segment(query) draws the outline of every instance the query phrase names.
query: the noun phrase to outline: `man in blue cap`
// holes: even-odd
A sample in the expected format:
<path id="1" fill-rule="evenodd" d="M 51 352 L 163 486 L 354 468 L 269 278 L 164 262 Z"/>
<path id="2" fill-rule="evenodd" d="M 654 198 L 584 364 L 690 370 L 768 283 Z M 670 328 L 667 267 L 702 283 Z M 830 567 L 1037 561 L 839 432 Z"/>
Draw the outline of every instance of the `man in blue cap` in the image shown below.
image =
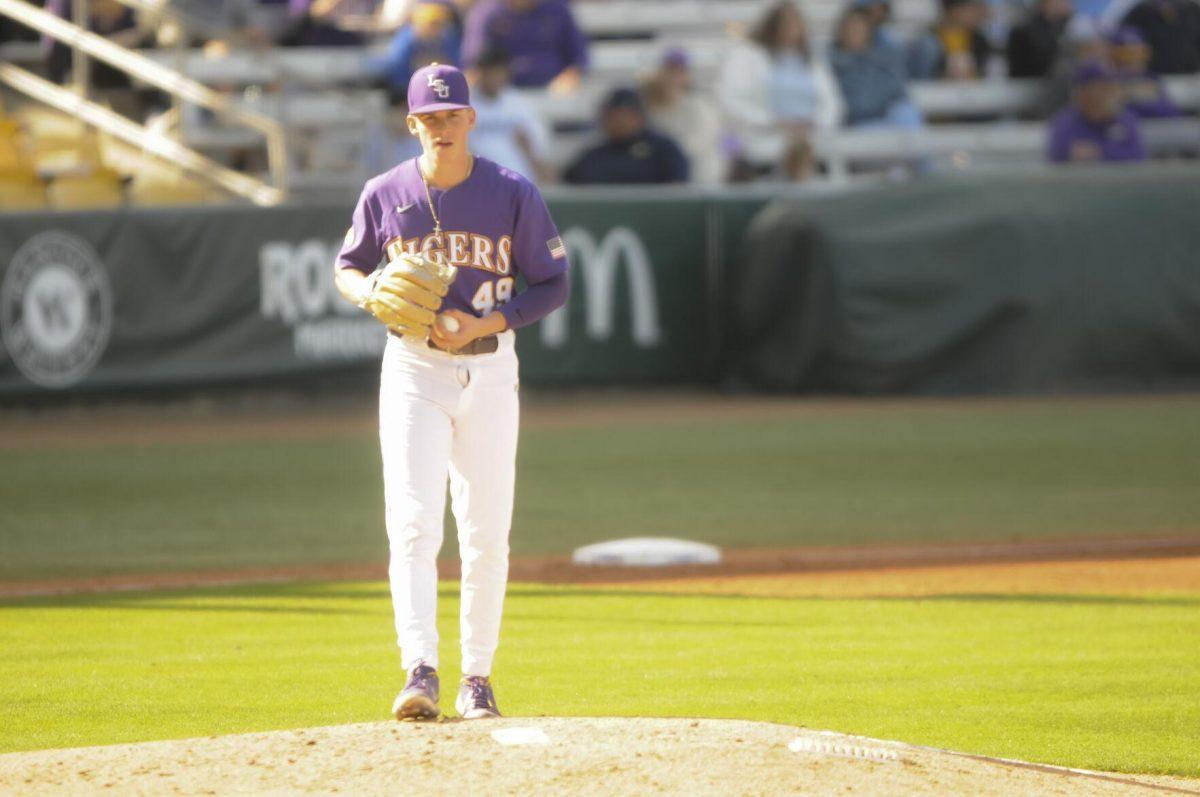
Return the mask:
<path id="1" fill-rule="evenodd" d="M 1139 130 L 1136 116 L 1125 107 L 1122 88 L 1117 75 L 1105 63 L 1093 61 L 1083 64 L 1073 77 L 1074 90 L 1072 102 L 1055 116 L 1050 125 L 1047 157 L 1053 162 L 1141 161 L 1147 157 Z"/>
<path id="2" fill-rule="evenodd" d="M 567 250 L 538 191 L 527 178 L 470 152 L 467 139 L 476 122 L 465 77 L 456 67 L 434 64 L 415 71 L 408 87 L 408 128 L 420 142 L 423 153 L 366 182 L 335 265 L 335 281 L 343 296 L 375 317 L 389 331 L 381 376 L 379 417 L 390 559 L 389 572 L 397 638 L 408 679 L 392 707 L 397 720 L 436 719 L 439 715 L 437 600 L 437 556 L 442 542 L 445 495 L 448 477 L 462 561 L 461 622 L 462 681 L 455 707 L 465 720 L 500 716 L 490 679 L 507 581 L 519 410 L 518 369 L 513 330 L 534 323 L 562 305 L 568 294 Z M 517 291 L 518 275 L 527 287 Z"/>
<path id="3" fill-rule="evenodd" d="M 671 139 L 649 128 L 641 99 L 634 89 L 618 88 L 611 93 L 602 104 L 600 121 L 604 140 L 580 154 L 563 174 L 564 182 L 575 184 L 654 184 L 686 182 L 689 175 L 689 164 L 680 147 Z"/>

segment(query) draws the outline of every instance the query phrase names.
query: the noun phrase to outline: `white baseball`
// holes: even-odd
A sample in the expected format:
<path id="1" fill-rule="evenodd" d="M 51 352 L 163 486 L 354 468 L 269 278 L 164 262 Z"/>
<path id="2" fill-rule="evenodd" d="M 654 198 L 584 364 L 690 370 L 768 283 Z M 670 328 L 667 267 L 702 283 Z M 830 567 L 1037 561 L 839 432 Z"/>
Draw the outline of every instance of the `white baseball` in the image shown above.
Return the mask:
<path id="1" fill-rule="evenodd" d="M 447 332 L 452 333 L 458 332 L 460 328 L 460 323 L 454 316 L 442 316 L 440 320 L 442 328 Z"/>

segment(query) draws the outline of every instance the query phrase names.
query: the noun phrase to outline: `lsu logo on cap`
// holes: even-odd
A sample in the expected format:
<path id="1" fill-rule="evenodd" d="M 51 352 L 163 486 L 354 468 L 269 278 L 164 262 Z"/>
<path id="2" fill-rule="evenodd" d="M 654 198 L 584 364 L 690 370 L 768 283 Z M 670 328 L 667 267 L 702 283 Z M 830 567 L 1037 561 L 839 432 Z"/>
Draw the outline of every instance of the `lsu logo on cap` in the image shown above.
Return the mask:
<path id="1" fill-rule="evenodd" d="M 427 84 L 439 98 L 445 99 L 449 97 L 450 92 L 450 88 L 442 78 L 438 77 L 430 73 L 427 77 Z"/>

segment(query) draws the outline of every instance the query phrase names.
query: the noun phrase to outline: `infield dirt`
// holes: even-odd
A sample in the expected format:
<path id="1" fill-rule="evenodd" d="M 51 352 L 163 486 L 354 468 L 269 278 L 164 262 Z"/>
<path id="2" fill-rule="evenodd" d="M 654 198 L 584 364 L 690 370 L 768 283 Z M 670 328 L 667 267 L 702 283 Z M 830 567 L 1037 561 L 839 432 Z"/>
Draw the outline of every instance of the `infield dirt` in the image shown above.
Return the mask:
<path id="1" fill-rule="evenodd" d="M 289 793 L 414 794 L 553 794 L 774 795 L 799 794 L 922 795 L 1111 795 L 1200 794 L 1200 781 L 1077 772 L 969 756 L 782 725 L 744 721 L 624 718 L 523 718 L 488 722 L 372 723 L 220 737 L 0 755 L 0 792 L 34 795 L 140 793 L 173 794 Z M 514 746 L 502 745 L 491 734 L 504 728 L 539 728 L 548 741 Z"/>

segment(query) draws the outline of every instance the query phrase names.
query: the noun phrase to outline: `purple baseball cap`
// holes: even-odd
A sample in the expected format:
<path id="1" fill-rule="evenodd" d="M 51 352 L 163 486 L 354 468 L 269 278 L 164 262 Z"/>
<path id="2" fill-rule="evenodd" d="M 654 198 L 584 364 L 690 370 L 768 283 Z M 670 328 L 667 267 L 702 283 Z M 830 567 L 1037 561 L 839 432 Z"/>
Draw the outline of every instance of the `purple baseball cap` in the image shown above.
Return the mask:
<path id="1" fill-rule="evenodd" d="M 464 74 L 455 66 L 433 63 L 416 71 L 410 80 L 407 94 L 409 114 L 431 113 L 437 111 L 470 108 L 469 88 Z"/>
<path id="2" fill-rule="evenodd" d="M 690 58 L 686 50 L 679 47 L 672 47 L 665 52 L 661 59 L 661 67 L 681 67 L 686 68 L 690 66 Z"/>
<path id="3" fill-rule="evenodd" d="M 1098 82 L 1111 82 L 1117 79 L 1116 74 L 1106 63 L 1095 60 L 1082 63 L 1076 70 L 1073 76 L 1073 85 L 1080 86 Z"/>

